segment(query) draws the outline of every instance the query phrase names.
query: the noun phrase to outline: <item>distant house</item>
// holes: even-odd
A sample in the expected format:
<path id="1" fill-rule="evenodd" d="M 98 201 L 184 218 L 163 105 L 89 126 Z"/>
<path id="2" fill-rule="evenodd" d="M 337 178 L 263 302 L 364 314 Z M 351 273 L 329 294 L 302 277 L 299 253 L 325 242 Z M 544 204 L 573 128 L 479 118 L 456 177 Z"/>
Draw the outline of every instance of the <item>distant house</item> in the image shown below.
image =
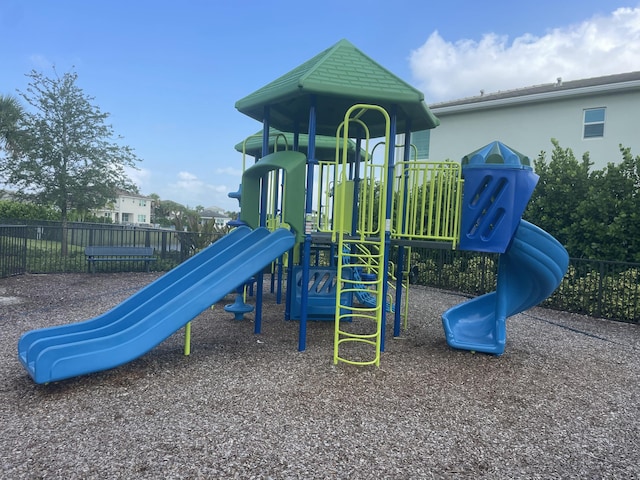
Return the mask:
<path id="1" fill-rule="evenodd" d="M 216 227 L 222 227 L 226 226 L 228 222 L 232 219 L 219 209 L 212 207 L 203 210 L 200 214 L 200 220 L 201 224 L 209 222 L 214 222 Z"/>
<path id="2" fill-rule="evenodd" d="M 151 206 L 153 199 L 145 196 L 121 191 L 113 202 L 100 209 L 95 210 L 96 216 L 108 218 L 114 223 L 121 224 L 149 226 L 151 218 Z"/>
<path id="3" fill-rule="evenodd" d="M 618 163 L 621 159 L 619 145 L 630 147 L 633 155 L 640 155 L 640 132 L 637 121 L 638 109 L 640 105 L 640 71 L 564 82 L 560 78 L 554 83 L 480 95 L 468 98 L 429 105 L 430 109 L 441 120 L 439 128 L 426 132 L 428 153 L 420 155 L 433 160 L 459 160 L 465 155 L 497 139 L 533 159 L 542 151 L 549 152 L 553 149 L 549 139 L 556 138 L 563 148 L 571 148 L 578 159 L 588 151 L 596 169 L 601 169 L 609 162 Z M 418 136 L 425 143 L 424 135 L 420 132 Z"/>

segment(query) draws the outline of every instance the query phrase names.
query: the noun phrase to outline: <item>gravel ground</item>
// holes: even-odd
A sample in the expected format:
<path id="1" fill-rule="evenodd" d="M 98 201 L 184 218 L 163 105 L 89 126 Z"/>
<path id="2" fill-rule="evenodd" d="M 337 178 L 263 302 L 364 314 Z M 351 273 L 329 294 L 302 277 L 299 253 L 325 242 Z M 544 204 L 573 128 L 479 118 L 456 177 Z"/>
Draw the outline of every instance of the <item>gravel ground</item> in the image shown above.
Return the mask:
<path id="1" fill-rule="evenodd" d="M 236 322 L 221 307 L 234 299 L 228 297 L 193 321 L 191 356 L 184 357 L 182 330 L 138 360 L 115 369 L 47 385 L 35 385 L 17 359 L 16 347 L 19 336 L 30 329 L 82 320 L 107 310 L 159 275 L 143 274 L 112 274 L 26 275 L 0 280 L 0 391 L 2 478 L 155 478 L 347 478 L 351 479 L 380 478 L 640 478 L 640 327 L 538 308 L 508 319 L 507 352 L 499 357 L 450 349 L 445 342 L 440 313 L 465 299 L 457 294 L 419 287 L 411 287 L 409 328 L 396 340 L 388 336 L 380 367 L 333 366 L 333 322 L 309 323 L 307 351 L 297 352 L 297 323 L 283 321 L 283 308 L 266 292 L 262 335 L 254 335 L 252 317 Z"/>

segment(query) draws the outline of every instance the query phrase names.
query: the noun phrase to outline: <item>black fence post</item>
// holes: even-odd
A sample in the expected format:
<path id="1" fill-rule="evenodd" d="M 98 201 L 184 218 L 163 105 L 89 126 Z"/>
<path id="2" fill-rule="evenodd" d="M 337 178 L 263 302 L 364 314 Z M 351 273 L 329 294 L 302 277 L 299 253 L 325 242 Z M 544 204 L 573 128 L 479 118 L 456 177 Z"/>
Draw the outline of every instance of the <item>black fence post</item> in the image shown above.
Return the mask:
<path id="1" fill-rule="evenodd" d="M 602 307 L 603 289 L 604 267 L 604 262 L 598 262 L 598 270 L 599 274 L 598 279 L 597 304 L 597 316 L 602 316 L 603 309 Z"/>
<path id="2" fill-rule="evenodd" d="M 167 233 L 168 232 L 165 231 L 161 232 L 161 257 L 163 260 L 166 256 L 167 252 Z"/>

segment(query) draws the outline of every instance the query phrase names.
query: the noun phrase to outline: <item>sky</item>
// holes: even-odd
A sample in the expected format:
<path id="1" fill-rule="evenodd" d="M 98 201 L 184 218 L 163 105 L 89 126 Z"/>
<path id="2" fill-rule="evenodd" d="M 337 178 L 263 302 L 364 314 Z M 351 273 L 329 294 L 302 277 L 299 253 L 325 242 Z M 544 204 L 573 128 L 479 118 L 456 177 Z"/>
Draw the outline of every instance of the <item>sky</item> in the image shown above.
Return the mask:
<path id="1" fill-rule="evenodd" d="M 141 160 L 138 170 L 128 172 L 143 194 L 157 193 L 162 200 L 172 200 L 192 208 L 216 206 L 225 210 L 238 211 L 238 202 L 227 195 L 237 189 L 241 180 L 242 158 L 233 146 L 261 129 L 261 124 L 235 110 L 235 103 L 344 38 L 404 81 L 423 91 L 428 104 L 510 89 L 555 82 L 559 76 L 565 81 L 640 70 L 640 1 L 592 0 L 450 0 L 439 2 L 420 0 L 367 0 L 307 2 L 288 0 L 235 0 L 231 2 L 208 0 L 120 0 L 98 1 L 74 0 L 0 0 L 0 94 L 16 94 L 27 89 L 29 72 L 35 70 L 50 76 L 75 70 L 78 75 L 77 85 L 109 116 L 108 123 Z"/>

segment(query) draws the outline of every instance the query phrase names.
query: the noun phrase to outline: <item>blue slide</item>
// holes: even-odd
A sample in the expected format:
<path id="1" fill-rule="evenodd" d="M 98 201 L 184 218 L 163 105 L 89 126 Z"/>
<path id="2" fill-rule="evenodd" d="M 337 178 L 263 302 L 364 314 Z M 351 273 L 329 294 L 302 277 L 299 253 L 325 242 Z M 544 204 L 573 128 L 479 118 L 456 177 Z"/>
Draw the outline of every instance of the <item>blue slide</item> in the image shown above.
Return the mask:
<path id="1" fill-rule="evenodd" d="M 497 290 L 457 305 L 446 311 L 442 317 L 447 343 L 454 348 L 500 355 L 504 352 L 506 340 L 506 318 L 524 311 L 542 302 L 559 286 L 568 267 L 569 256 L 563 246 L 553 237 L 538 227 L 521 219 L 508 250 L 501 255 L 498 269 Z"/>
<path id="2" fill-rule="evenodd" d="M 295 234 L 283 228 L 270 233 L 266 228 L 239 227 L 199 253 L 145 287 L 109 311 L 92 319 L 77 323 L 35 330 L 25 333 L 18 342 L 19 359 L 36 383 L 45 383 L 113 368 L 140 357 L 185 325 L 199 314 L 292 247 L 295 242 Z"/>
<path id="3" fill-rule="evenodd" d="M 367 287 L 366 287 L 361 283 L 355 283 L 353 287 L 355 289 L 354 293 L 356 297 L 358 302 L 366 307 L 371 308 L 376 308 L 376 297 L 367 291 Z M 362 282 L 362 275 L 359 269 L 355 268 L 353 271 L 353 277 L 356 282 Z M 385 302 L 385 308 L 386 312 L 391 313 L 395 312 L 394 305 L 389 303 L 390 302 Z"/>

